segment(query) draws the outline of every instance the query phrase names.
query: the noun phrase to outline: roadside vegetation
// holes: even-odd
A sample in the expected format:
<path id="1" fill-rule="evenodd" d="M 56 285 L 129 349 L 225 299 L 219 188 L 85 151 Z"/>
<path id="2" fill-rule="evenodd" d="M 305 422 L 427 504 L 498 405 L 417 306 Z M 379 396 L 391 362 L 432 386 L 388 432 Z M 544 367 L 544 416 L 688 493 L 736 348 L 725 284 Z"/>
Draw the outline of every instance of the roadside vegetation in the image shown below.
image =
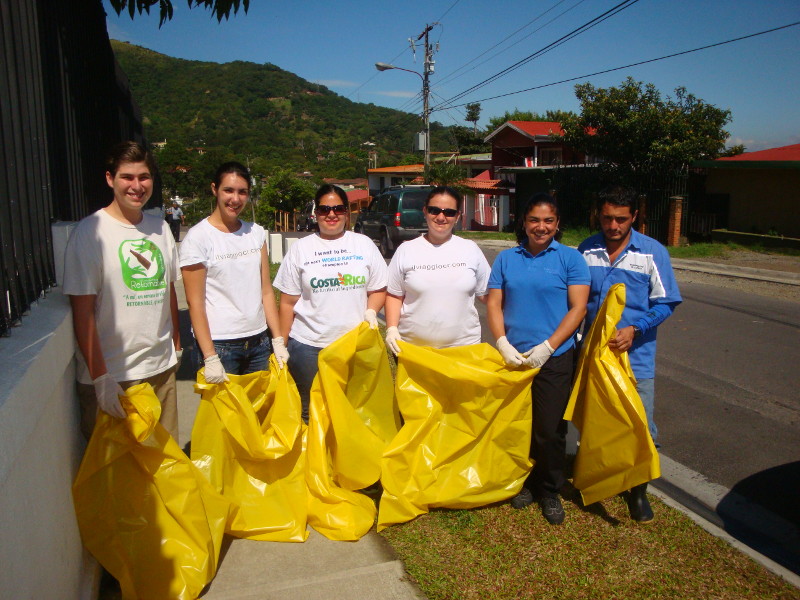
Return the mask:
<path id="1" fill-rule="evenodd" d="M 413 521 L 386 529 L 381 534 L 391 544 L 405 564 L 406 569 L 429 600 L 461 599 L 586 598 L 706 598 L 727 599 L 798 598 L 798 590 L 723 541 L 702 530 L 686 516 L 651 497 L 656 518 L 652 524 L 642 525 L 630 520 L 625 503 L 621 498 L 615 498 L 583 508 L 576 493 L 565 501 L 566 520 L 563 526 L 548 526 L 535 504 L 525 510 L 514 510 L 506 503 L 473 510 L 436 510 Z"/>

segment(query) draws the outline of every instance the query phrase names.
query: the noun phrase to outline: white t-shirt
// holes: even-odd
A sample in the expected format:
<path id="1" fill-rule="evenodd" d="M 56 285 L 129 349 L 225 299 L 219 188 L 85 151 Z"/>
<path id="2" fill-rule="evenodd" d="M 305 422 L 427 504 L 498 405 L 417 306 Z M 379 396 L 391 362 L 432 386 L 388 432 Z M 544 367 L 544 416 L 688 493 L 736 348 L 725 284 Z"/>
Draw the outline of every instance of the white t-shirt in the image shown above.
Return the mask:
<path id="1" fill-rule="evenodd" d="M 161 373 L 177 363 L 172 340 L 172 323 L 170 307 L 170 285 L 181 277 L 177 266 L 177 251 L 173 237 L 166 222 L 158 217 L 145 214 L 139 224 L 131 225 L 120 222 L 101 209 L 81 221 L 71 235 L 66 249 L 63 292 L 68 295 L 96 295 L 96 324 L 101 348 L 108 372 L 117 382 L 143 379 Z M 79 381 L 86 384 L 92 381 L 82 355 L 77 351 Z"/>
<path id="2" fill-rule="evenodd" d="M 372 241 L 366 236 L 346 230 L 344 236 L 334 240 L 326 240 L 315 234 L 304 237 L 291 246 L 280 267 L 274 283 L 283 293 L 300 296 L 294 308 L 295 316 L 289 336 L 300 342 L 315 347 L 325 347 L 358 325 L 363 319 L 367 304 L 367 292 L 379 290 L 387 286 L 387 270 L 385 262 Z"/>
<path id="3" fill-rule="evenodd" d="M 404 296 L 398 328 L 402 339 L 414 344 L 442 348 L 481 343 L 481 329 L 474 297 L 486 295 L 490 267 L 480 248 L 473 241 L 453 236 L 448 241 L 440 245 L 434 245 L 422 236 L 399 246 L 389 266 L 388 293 L 397 296 Z"/>
<path id="4" fill-rule="evenodd" d="M 266 232 L 260 225 L 243 221 L 238 231 L 231 233 L 221 232 L 205 219 L 188 231 L 180 247 L 180 267 L 201 264 L 207 269 L 206 282 L 206 311 L 212 340 L 222 340 L 244 338 L 263 332 L 267 328 L 262 299 L 261 270 L 261 251 L 266 241 Z"/>

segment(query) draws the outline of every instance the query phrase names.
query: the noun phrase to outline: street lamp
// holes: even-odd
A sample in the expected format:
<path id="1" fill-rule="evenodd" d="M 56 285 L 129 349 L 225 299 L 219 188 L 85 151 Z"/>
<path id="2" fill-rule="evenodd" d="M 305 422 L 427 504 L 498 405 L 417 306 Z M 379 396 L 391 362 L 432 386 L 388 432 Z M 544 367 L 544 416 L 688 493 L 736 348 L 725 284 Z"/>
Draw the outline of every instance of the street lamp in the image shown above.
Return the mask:
<path id="1" fill-rule="evenodd" d="M 425 145 L 424 154 L 424 164 L 427 171 L 430 164 L 430 137 L 429 116 L 430 112 L 429 107 L 429 84 L 428 79 L 429 71 L 426 64 L 424 75 L 416 71 L 381 62 L 376 62 L 375 66 L 378 71 L 384 71 L 394 69 L 412 73 L 420 77 L 422 81 L 423 109 L 424 135 L 424 141 Z"/>

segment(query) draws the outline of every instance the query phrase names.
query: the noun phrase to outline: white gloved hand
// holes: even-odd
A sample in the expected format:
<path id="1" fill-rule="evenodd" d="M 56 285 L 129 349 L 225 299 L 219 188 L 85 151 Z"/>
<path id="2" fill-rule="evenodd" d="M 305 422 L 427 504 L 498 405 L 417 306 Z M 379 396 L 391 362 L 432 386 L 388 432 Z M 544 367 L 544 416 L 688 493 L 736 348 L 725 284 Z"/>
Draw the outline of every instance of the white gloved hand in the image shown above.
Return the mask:
<path id="1" fill-rule="evenodd" d="M 204 376 L 207 383 L 218 384 L 229 381 L 229 379 L 217 354 L 214 354 L 204 359 Z"/>
<path id="2" fill-rule="evenodd" d="M 285 365 L 288 361 L 290 356 L 284 342 L 284 338 L 279 336 L 279 337 L 272 338 L 272 344 L 273 354 L 275 355 L 279 368 L 283 369 Z"/>
<path id="3" fill-rule="evenodd" d="M 386 344 L 394 355 L 397 356 L 401 351 L 401 350 L 397 342 L 402 340 L 397 327 L 395 326 L 391 326 L 387 328 L 385 340 Z"/>
<path id="4" fill-rule="evenodd" d="M 183 349 L 179 349 L 181 350 L 176 350 L 177 363 L 176 364 L 176 370 L 180 367 L 182 359 L 183 353 Z"/>
<path id="5" fill-rule="evenodd" d="M 501 354 L 507 366 L 519 366 L 523 364 L 524 358 L 510 343 L 504 335 L 496 341 L 496 347 Z"/>
<path id="6" fill-rule="evenodd" d="M 528 351 L 524 353 L 525 358 L 524 363 L 534 369 L 539 368 L 552 356 L 554 350 L 547 340 L 535 346 Z"/>
<path id="7" fill-rule="evenodd" d="M 369 324 L 372 329 L 378 329 L 377 315 L 375 309 L 367 308 L 364 314 L 364 320 Z"/>
<path id="8" fill-rule="evenodd" d="M 115 380 L 111 377 L 109 373 L 106 373 L 93 380 L 98 407 L 105 412 L 114 417 L 119 418 L 125 418 L 127 414 L 120 403 L 119 395 L 125 395 L 124 391 Z"/>

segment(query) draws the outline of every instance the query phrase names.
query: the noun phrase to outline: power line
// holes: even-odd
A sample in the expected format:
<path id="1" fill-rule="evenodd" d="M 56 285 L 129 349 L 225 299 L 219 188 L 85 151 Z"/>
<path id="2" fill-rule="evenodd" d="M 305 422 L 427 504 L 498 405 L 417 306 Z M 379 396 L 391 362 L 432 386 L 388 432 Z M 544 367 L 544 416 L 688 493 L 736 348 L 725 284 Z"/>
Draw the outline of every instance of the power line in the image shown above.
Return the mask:
<path id="1" fill-rule="evenodd" d="M 442 104 L 449 104 L 486 85 L 495 81 L 501 77 L 519 68 L 528 62 L 561 44 L 583 33 L 596 25 L 626 9 L 638 2 L 640 0 L 623 0 L 623 1 L 605 12 L 537 51 L 495 74 L 452 97 L 449 101 L 433 107 L 432 110 L 437 110 L 442 108 Z"/>
<path id="2" fill-rule="evenodd" d="M 447 82 L 462 77 L 466 72 L 459 75 L 455 75 L 473 63 L 540 19 L 567 0 L 560 0 L 559 2 L 507 36 L 480 54 L 443 77 L 436 85 L 439 86 Z M 587 0 L 579 0 L 576 4 L 560 13 L 548 22 L 530 32 L 515 42 L 472 67 L 471 71 L 514 47 L 532 35 L 540 31 L 545 27 L 575 8 Z"/>
<path id="3" fill-rule="evenodd" d="M 632 63 L 622 66 L 607 69 L 558 81 L 540 85 L 529 88 L 472 101 L 471 102 L 482 102 L 540 89 L 608 73 L 655 62 L 688 54 L 748 39 L 800 25 L 800 20 L 789 24 L 747 35 L 708 45 L 655 58 Z M 455 105 L 450 105 L 449 108 L 464 106 L 470 102 Z M 443 109 L 434 106 L 431 111 Z"/>

